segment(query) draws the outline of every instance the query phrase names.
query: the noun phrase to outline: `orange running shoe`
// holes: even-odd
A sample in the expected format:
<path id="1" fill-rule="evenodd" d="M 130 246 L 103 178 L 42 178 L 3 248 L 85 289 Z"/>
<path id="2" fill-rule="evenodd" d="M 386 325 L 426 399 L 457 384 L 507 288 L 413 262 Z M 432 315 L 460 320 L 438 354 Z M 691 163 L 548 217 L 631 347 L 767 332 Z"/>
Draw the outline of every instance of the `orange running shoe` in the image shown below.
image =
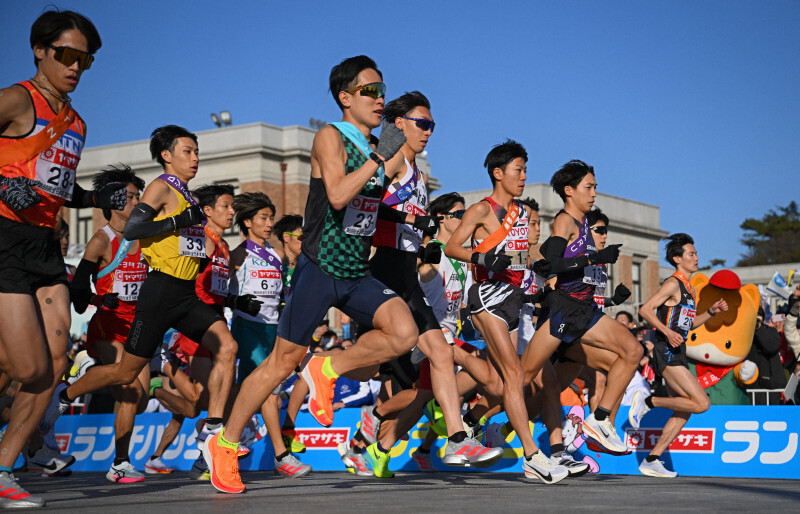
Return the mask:
<path id="1" fill-rule="evenodd" d="M 245 489 L 239 473 L 237 449 L 225 447 L 220 445 L 220 438 L 223 432 L 221 431 L 207 439 L 206 443 L 203 448 L 203 455 L 209 468 L 210 480 L 212 484 L 218 491 L 226 493 L 242 493 Z"/>
<path id="2" fill-rule="evenodd" d="M 333 415 L 332 400 L 334 395 L 335 383 L 338 377 L 332 369 L 330 365 L 330 357 L 312 357 L 302 371 L 302 377 L 309 387 L 309 412 L 321 426 L 330 427 L 333 421 Z"/>

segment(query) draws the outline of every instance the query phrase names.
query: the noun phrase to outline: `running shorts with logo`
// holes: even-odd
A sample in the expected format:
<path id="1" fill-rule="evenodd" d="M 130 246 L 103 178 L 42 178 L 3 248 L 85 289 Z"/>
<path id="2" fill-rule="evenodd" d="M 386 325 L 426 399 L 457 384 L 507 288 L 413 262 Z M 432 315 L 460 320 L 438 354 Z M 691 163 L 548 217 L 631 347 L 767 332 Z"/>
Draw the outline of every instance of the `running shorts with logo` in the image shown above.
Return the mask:
<path id="1" fill-rule="evenodd" d="M 174 353 L 179 349 L 187 356 L 212 359 L 213 357 L 210 351 L 194 340 L 181 333 L 179 333 L 176 340 L 171 349 Z M 224 320 L 224 307 L 216 304 L 208 304 L 205 302 L 210 307 Z"/>
<path id="2" fill-rule="evenodd" d="M 467 305 L 470 313 L 474 315 L 484 311 L 500 319 L 506 323 L 510 332 L 517 330 L 520 319 L 519 315 L 523 303 L 523 293 L 521 288 L 508 283 L 489 280 L 473 283 L 467 294 Z"/>
<path id="3" fill-rule="evenodd" d="M 686 353 L 686 345 L 684 343 L 677 347 L 673 347 L 666 341 L 662 338 L 657 337 L 654 343 L 653 356 L 654 368 L 658 374 L 662 374 L 664 370 L 667 366 L 681 366 L 689 369 Z"/>
<path id="4" fill-rule="evenodd" d="M 537 324 L 537 331 L 548 319 L 550 323 L 550 334 L 566 343 L 575 343 L 601 319 L 604 314 L 600 307 L 596 305 L 590 296 L 587 300 L 577 300 L 562 290 L 556 290 L 548 294 L 543 301 L 541 314 Z"/>
<path id="5" fill-rule="evenodd" d="M 200 341 L 211 326 L 218 321 L 222 321 L 223 317 L 211 307 L 199 299 L 195 291 L 195 279 L 185 280 L 157 271 L 151 271 L 141 288 L 134 319 L 131 325 L 131 329 L 125 344 L 125 351 L 133 355 L 149 359 L 162 343 L 164 334 L 172 327 L 193 341 Z"/>
<path id="6" fill-rule="evenodd" d="M 393 291 L 369 274 L 353 280 L 337 279 L 325 273 L 303 253 L 299 256 L 293 276 L 292 292 L 281 315 L 277 330 L 278 337 L 302 346 L 310 345 L 312 334 L 331 306 L 335 307 L 357 321 L 360 326 L 372 326 L 375 313 L 387 301 L 398 296 Z"/>
<path id="7" fill-rule="evenodd" d="M 654 368 L 660 375 L 667 366 L 679 366 L 688 367 L 685 342 L 689 332 L 693 326 L 696 313 L 696 303 L 693 293 L 687 288 L 688 280 L 681 274 L 677 272 L 667 279 L 674 279 L 678 282 L 680 298 L 680 302 L 673 306 L 661 305 L 656 310 L 656 316 L 666 327 L 682 336 L 684 343 L 677 347 L 672 347 L 661 332 L 656 332 L 656 339 L 654 343 Z"/>

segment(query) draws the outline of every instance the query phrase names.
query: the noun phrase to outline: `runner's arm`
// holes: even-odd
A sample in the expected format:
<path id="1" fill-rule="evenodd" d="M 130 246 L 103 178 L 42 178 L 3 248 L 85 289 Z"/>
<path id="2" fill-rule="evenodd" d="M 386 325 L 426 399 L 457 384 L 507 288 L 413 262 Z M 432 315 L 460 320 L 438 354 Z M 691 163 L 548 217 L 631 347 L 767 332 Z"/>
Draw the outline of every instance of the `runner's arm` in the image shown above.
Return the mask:
<path id="1" fill-rule="evenodd" d="M 670 329 L 659 320 L 654 311 L 660 306 L 665 304 L 671 299 L 677 304 L 680 299 L 680 289 L 678 283 L 678 279 L 669 278 L 661 286 L 654 296 L 647 300 L 639 309 L 639 315 L 652 326 L 664 335 L 671 346 L 676 347 L 684 342 L 684 338 L 679 334 Z"/>
<path id="2" fill-rule="evenodd" d="M 726 301 L 722 298 L 714 303 L 711 307 L 701 314 L 697 315 L 693 320 L 692 328 L 696 328 L 700 326 L 717 314 L 728 310 L 728 305 Z"/>
<path id="3" fill-rule="evenodd" d="M 487 202 L 479 202 L 467 209 L 462 217 L 461 222 L 445 245 L 444 252 L 446 256 L 458 260 L 469 263 L 474 252 L 462 246 L 465 241 L 472 236 L 477 228 L 482 225 L 484 219 L 490 214 L 491 210 Z"/>
<path id="4" fill-rule="evenodd" d="M 76 311 L 80 314 L 84 313 L 89 304 L 93 302 L 96 298 L 91 288 L 91 278 L 97 271 L 102 262 L 108 262 L 107 253 L 110 247 L 110 242 L 103 231 L 98 231 L 91 239 L 87 245 L 83 256 L 73 276 L 73 278 L 69 286 L 70 298 Z"/>
<path id="5" fill-rule="evenodd" d="M 0 134 L 11 137 L 15 137 L 23 135 L 33 127 L 34 119 L 34 111 L 33 104 L 27 91 L 24 87 L 18 85 L 14 85 L 0 90 L 0 126 L 3 130 Z"/>
<path id="6" fill-rule="evenodd" d="M 170 194 L 169 186 L 161 180 L 156 180 L 148 186 L 141 200 L 133 210 L 124 230 L 124 238 L 130 241 L 151 237 L 167 232 L 171 232 L 178 229 L 198 224 L 202 218 L 199 206 L 194 205 L 175 215 L 156 221 L 154 219 L 159 211 L 165 206 Z"/>

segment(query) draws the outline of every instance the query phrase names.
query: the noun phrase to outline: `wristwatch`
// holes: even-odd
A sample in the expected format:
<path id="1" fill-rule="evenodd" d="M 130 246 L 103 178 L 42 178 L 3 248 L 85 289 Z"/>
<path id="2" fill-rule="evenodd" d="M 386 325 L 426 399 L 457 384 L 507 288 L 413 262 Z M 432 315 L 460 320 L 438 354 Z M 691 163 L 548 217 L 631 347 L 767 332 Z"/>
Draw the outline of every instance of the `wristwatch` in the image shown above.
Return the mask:
<path id="1" fill-rule="evenodd" d="M 376 163 L 380 166 L 383 166 L 385 163 L 385 161 L 375 153 L 373 152 L 369 155 L 369 159 L 373 160 Z"/>

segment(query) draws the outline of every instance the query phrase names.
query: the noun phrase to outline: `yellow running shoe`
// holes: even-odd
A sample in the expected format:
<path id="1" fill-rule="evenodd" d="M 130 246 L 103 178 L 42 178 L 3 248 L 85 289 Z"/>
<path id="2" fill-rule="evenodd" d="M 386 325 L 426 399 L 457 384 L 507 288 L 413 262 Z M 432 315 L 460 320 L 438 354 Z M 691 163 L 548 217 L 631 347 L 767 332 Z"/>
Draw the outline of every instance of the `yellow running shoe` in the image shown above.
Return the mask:
<path id="1" fill-rule="evenodd" d="M 389 452 L 381 452 L 377 447 L 377 443 L 369 446 L 363 454 L 373 471 L 375 476 L 381 478 L 393 478 L 394 474 L 388 467 L 390 459 L 391 458 Z"/>

